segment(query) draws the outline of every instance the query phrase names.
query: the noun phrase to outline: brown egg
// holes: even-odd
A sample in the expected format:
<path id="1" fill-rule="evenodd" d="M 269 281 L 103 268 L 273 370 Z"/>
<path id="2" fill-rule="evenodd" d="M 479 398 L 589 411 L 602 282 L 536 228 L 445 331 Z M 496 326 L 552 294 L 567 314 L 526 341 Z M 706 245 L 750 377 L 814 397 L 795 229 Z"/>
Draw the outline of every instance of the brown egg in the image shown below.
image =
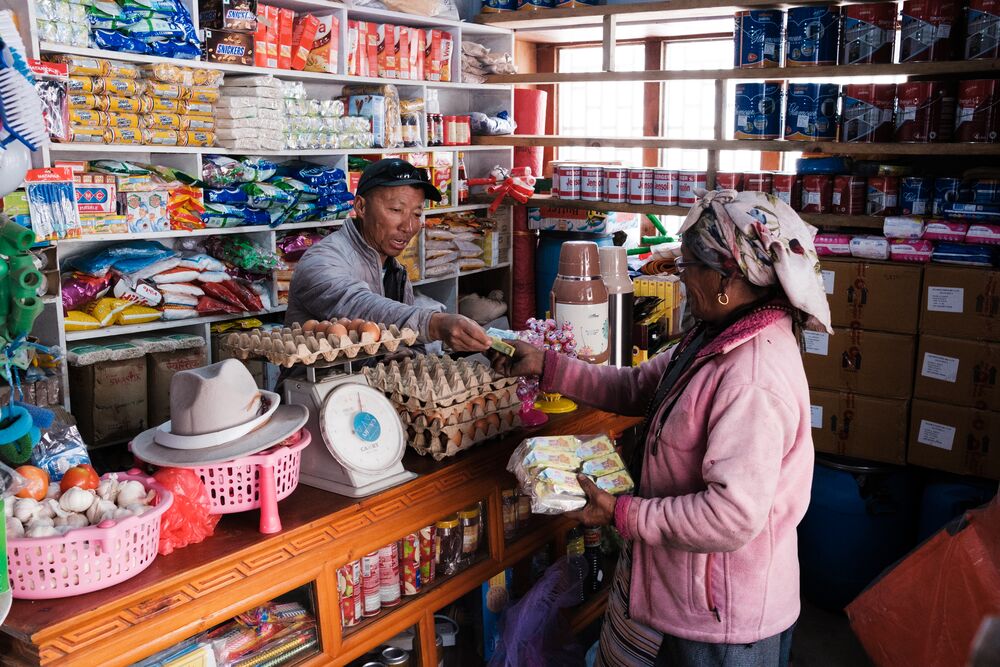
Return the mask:
<path id="1" fill-rule="evenodd" d="M 330 322 L 326 320 L 317 323 L 313 330 L 316 334 L 325 333 L 330 325 Z"/>
<path id="2" fill-rule="evenodd" d="M 500 418 L 497 413 L 493 413 L 486 416 L 485 418 L 489 425 L 498 429 L 500 428 Z"/>
<path id="3" fill-rule="evenodd" d="M 338 318 L 337 323 L 349 329 L 351 324 L 352 320 L 348 318 Z"/>
<path id="4" fill-rule="evenodd" d="M 348 331 L 346 327 L 342 324 L 340 322 L 331 324 L 327 331 L 328 335 L 339 337 L 348 335 Z"/>
<path id="5" fill-rule="evenodd" d="M 360 319 L 355 319 L 350 321 L 347 325 L 348 330 L 353 331 L 358 331 L 365 323 L 366 325 L 366 320 Z"/>
<path id="6" fill-rule="evenodd" d="M 359 336 L 367 333 L 372 335 L 375 342 L 380 341 L 380 330 L 378 325 L 372 322 L 364 322 L 358 329 Z"/>
<path id="7" fill-rule="evenodd" d="M 477 419 L 474 423 L 474 427 L 476 431 L 488 432 L 489 428 L 489 423 L 486 418 Z"/>

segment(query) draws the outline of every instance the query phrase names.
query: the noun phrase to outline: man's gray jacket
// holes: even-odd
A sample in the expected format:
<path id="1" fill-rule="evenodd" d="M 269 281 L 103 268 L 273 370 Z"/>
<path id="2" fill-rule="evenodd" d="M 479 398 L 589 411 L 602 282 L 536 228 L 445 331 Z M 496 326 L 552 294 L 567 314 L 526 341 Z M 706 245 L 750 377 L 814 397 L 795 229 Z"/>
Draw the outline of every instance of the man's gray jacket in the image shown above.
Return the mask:
<path id="1" fill-rule="evenodd" d="M 421 341 L 427 341 L 429 322 L 434 311 L 415 306 L 413 290 L 403 267 L 393 258 L 388 258 L 385 264 L 386 275 L 383 280 L 378 254 L 362 236 L 356 222 L 348 218 L 341 229 L 307 250 L 295 268 L 289 294 L 289 301 L 285 319 L 286 324 L 311 320 L 335 320 L 339 318 L 359 319 L 411 328 L 419 333 Z"/>

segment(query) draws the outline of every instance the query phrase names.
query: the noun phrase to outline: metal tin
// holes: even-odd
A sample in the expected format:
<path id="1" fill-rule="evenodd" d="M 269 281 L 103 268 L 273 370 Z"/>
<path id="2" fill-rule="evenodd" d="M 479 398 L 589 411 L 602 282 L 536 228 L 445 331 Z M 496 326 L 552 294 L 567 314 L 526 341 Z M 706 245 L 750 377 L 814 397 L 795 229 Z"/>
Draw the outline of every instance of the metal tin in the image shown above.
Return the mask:
<path id="1" fill-rule="evenodd" d="M 900 184 L 900 211 L 902 215 L 926 215 L 930 213 L 933 196 L 933 180 L 925 177 L 903 177 Z"/>
<path id="2" fill-rule="evenodd" d="M 436 529 L 433 524 L 419 530 L 418 534 L 420 542 L 420 578 L 423 587 L 434 581 L 436 574 L 436 564 L 434 554 L 435 537 Z"/>
<path id="3" fill-rule="evenodd" d="M 678 171 L 678 205 L 684 207 L 692 207 L 698 199 L 698 195 L 694 192 L 698 189 L 703 189 L 707 187 L 707 173 L 703 171 Z"/>
<path id="4" fill-rule="evenodd" d="M 802 201 L 801 212 L 823 214 L 832 212 L 832 204 L 833 178 L 828 175 L 804 175 L 802 179 Z"/>
<path id="5" fill-rule="evenodd" d="M 357 560 L 338 568 L 337 572 L 338 590 L 340 604 L 342 627 L 350 627 L 356 625 L 361 621 L 364 615 L 362 586 L 361 561 Z"/>
<path id="6" fill-rule="evenodd" d="M 896 3 L 877 3 L 850 5 L 843 7 L 842 32 L 842 42 L 840 64 L 871 63 L 892 63 L 896 28 L 897 8 Z"/>
<path id="7" fill-rule="evenodd" d="M 399 565 L 399 559 L 397 543 L 393 542 L 379 550 L 378 554 L 380 587 L 380 598 L 382 607 L 392 607 L 401 603 L 401 591 Z"/>
<path id="8" fill-rule="evenodd" d="M 420 574 L 421 557 L 420 550 L 420 541 L 418 533 L 412 533 L 405 536 L 399 541 L 398 549 L 401 595 L 406 596 L 416 595 L 420 592 L 422 585 Z"/>
<path id="9" fill-rule="evenodd" d="M 765 172 L 746 173 L 743 180 L 743 187 L 744 191 L 751 191 L 760 192 L 768 194 L 772 193 L 773 183 L 773 174 Z"/>
<path id="10" fill-rule="evenodd" d="M 384 662 L 380 661 L 368 661 L 363 664 L 362 667 L 387 667 Z"/>
<path id="11" fill-rule="evenodd" d="M 948 177 L 940 177 L 934 179 L 933 190 L 932 213 L 935 216 L 943 216 L 948 205 L 952 204 L 958 200 L 960 190 L 962 182 L 960 178 Z"/>
<path id="12" fill-rule="evenodd" d="M 565 199 L 579 199 L 581 195 L 581 167 L 578 165 L 560 165 L 559 170 L 560 175 L 559 188 L 560 198 Z"/>
<path id="13" fill-rule="evenodd" d="M 679 178 L 678 171 L 665 169 L 653 169 L 653 180 L 652 203 L 657 205 L 666 206 L 676 206 L 678 202 Z"/>
<path id="14" fill-rule="evenodd" d="M 903 3 L 900 39 L 900 62 L 922 62 L 952 60 L 955 54 L 955 39 L 959 31 L 960 3 L 955 0 L 907 0 Z"/>
<path id="15" fill-rule="evenodd" d="M 735 14 L 734 41 L 734 68 L 767 68 L 780 66 L 781 58 L 783 11 L 775 9 L 740 11 Z"/>
<path id="16" fill-rule="evenodd" d="M 628 193 L 627 200 L 629 204 L 652 204 L 653 177 L 653 170 L 648 168 L 636 168 L 628 170 Z"/>
<path id="17" fill-rule="evenodd" d="M 839 41 L 840 7 L 834 5 L 794 7 L 787 11 L 787 20 L 785 49 L 786 57 L 786 66 L 792 67 L 797 66 L 829 65 L 836 64 Z"/>
<path id="18" fill-rule="evenodd" d="M 801 209 L 801 178 L 796 174 L 773 174 L 772 193 L 779 199 L 783 201 L 795 210 Z"/>
<path id="19" fill-rule="evenodd" d="M 953 133 L 955 100 L 953 89 L 948 83 L 936 81 L 922 81 L 897 84 L 897 106 L 895 138 L 898 142 L 934 143 L 950 141 Z"/>
<path id="20" fill-rule="evenodd" d="M 729 189 L 734 190 L 738 190 L 742 189 L 743 174 L 739 172 L 717 172 L 715 179 L 715 189 L 720 190 Z"/>
<path id="21" fill-rule="evenodd" d="M 894 128 L 893 117 L 896 94 L 896 84 L 850 84 L 845 86 L 842 100 L 841 127 L 841 141 L 853 143 L 892 142 Z"/>
<path id="22" fill-rule="evenodd" d="M 1000 0 L 970 0 L 968 10 L 965 50 L 965 59 L 993 59 L 1000 58 Z"/>
<path id="23" fill-rule="evenodd" d="M 362 590 L 363 600 L 363 615 L 367 617 L 374 616 L 381 612 L 379 552 L 374 552 L 364 556 L 361 560 Z"/>
<path id="24" fill-rule="evenodd" d="M 834 141 L 837 137 L 837 104 L 839 93 L 839 85 L 824 83 L 795 83 L 789 84 L 786 96 L 785 127 L 785 139 L 799 141 Z"/>
<path id="25" fill-rule="evenodd" d="M 847 175 L 837 175 L 834 179 L 831 201 L 831 205 L 834 213 L 848 215 L 860 215 L 864 213 L 866 197 L 866 179 L 863 177 Z"/>
<path id="26" fill-rule="evenodd" d="M 994 179 L 978 179 L 969 183 L 967 195 L 964 187 L 960 193 L 960 199 L 964 201 L 970 201 L 974 203 L 987 204 L 994 204 L 1000 202 L 1000 180 Z"/>
<path id="27" fill-rule="evenodd" d="M 580 199 L 586 201 L 600 201 L 603 195 L 602 176 L 602 170 L 600 166 L 585 165 L 580 168 Z"/>
<path id="28" fill-rule="evenodd" d="M 605 167 L 603 170 L 603 200 L 612 203 L 625 203 L 627 200 L 628 186 L 628 169 L 621 167 Z"/>
<path id="29" fill-rule="evenodd" d="M 385 648 L 381 652 L 381 661 L 388 667 L 408 667 L 411 663 L 409 653 L 402 649 L 390 646 Z"/>
<path id="30" fill-rule="evenodd" d="M 872 216 L 887 216 L 896 214 L 899 192 L 899 178 L 891 176 L 887 177 L 869 177 L 867 182 L 866 201 L 866 214 Z"/>
<path id="31" fill-rule="evenodd" d="M 516 0 L 517 8 L 518 11 L 539 11 L 553 8 L 555 5 L 553 0 Z"/>
<path id="32" fill-rule="evenodd" d="M 735 86 L 735 127 L 734 138 L 739 139 L 773 140 L 781 137 L 782 81 L 767 81 L 760 83 L 740 83 Z"/>
<path id="33" fill-rule="evenodd" d="M 961 142 L 996 143 L 1000 134 L 1000 81 L 994 79 L 965 80 L 959 83 L 956 123 L 954 141 Z"/>
<path id="34" fill-rule="evenodd" d="M 517 9 L 517 0 L 482 0 L 482 4 L 481 11 L 484 13 L 496 13 L 514 11 Z"/>

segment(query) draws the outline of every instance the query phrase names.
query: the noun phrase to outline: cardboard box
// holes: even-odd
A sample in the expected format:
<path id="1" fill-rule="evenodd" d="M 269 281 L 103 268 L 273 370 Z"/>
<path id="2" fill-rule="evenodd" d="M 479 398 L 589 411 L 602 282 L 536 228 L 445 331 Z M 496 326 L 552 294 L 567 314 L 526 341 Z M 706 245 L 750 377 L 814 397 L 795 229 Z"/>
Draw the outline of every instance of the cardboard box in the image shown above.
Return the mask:
<path id="1" fill-rule="evenodd" d="M 291 70 L 304 70 L 320 26 L 320 20 L 311 14 L 306 14 L 295 19 L 292 44 Z"/>
<path id="2" fill-rule="evenodd" d="M 277 37 L 278 52 L 277 59 L 277 68 L 282 69 L 290 69 L 291 67 L 295 11 L 285 8 L 278 8 Z"/>
<path id="3" fill-rule="evenodd" d="M 431 29 L 425 31 L 425 64 L 424 79 L 430 81 L 442 81 L 442 67 L 441 60 L 442 38 L 442 31 Z"/>
<path id="4" fill-rule="evenodd" d="M 206 61 L 218 63 L 241 65 L 253 65 L 255 61 L 254 52 L 254 35 L 249 33 L 209 29 L 203 29 L 202 33 L 203 43 L 203 53 Z"/>
<path id="5" fill-rule="evenodd" d="M 116 180 L 114 175 L 94 173 L 74 173 L 74 188 L 77 210 L 81 213 L 108 213 L 112 214 L 116 212 Z"/>
<path id="6" fill-rule="evenodd" d="M 376 24 L 369 22 L 363 22 L 364 48 L 361 76 L 365 76 L 374 77 L 378 76 L 379 61 L 378 46 L 378 38 Z M 359 22 L 359 29 L 363 24 Z"/>
<path id="7" fill-rule="evenodd" d="M 266 11 L 267 23 L 267 50 L 266 67 L 271 68 L 278 68 L 279 44 L 279 21 L 280 15 L 279 8 L 275 6 L 268 6 Z"/>
<path id="8" fill-rule="evenodd" d="M 169 198 L 169 191 L 154 191 L 119 193 L 120 209 L 126 217 L 129 232 L 136 233 L 163 231 L 170 231 L 170 225 L 167 206 Z"/>
<path id="9" fill-rule="evenodd" d="M 402 79 L 410 79 L 409 48 L 409 37 L 410 29 L 404 26 L 394 26 L 394 53 L 397 66 L 397 78 Z"/>
<path id="10" fill-rule="evenodd" d="M 812 434 L 815 450 L 820 452 L 903 465 L 906 459 L 908 404 L 906 400 L 871 397 L 858 394 L 817 389 L 811 389 L 810 393 Z"/>
<path id="11" fill-rule="evenodd" d="M 914 397 L 989 410 L 1000 411 L 1000 342 L 980 341 L 921 335 L 916 359 L 914 387 Z"/>
<path id="12" fill-rule="evenodd" d="M 377 24 L 376 31 L 378 62 L 377 76 L 380 78 L 397 79 L 399 71 L 396 56 L 394 30 L 394 26 L 386 24 Z"/>
<path id="13" fill-rule="evenodd" d="M 832 322 L 834 326 L 908 334 L 916 334 L 920 309 L 921 267 L 887 262 L 847 260 L 824 258 L 822 262 L 822 275 L 831 310 Z"/>
<path id="14" fill-rule="evenodd" d="M 267 67 L 267 39 L 269 22 L 267 18 L 267 6 L 263 4 L 258 4 L 256 13 L 257 17 L 257 22 L 256 29 L 254 33 L 254 65 L 257 67 Z"/>
<path id="15" fill-rule="evenodd" d="M 836 328 L 833 336 L 822 332 L 803 331 L 805 349 L 803 360 L 810 387 L 856 393 L 885 398 L 909 398 L 912 393 L 916 341 L 915 336 L 853 329 Z"/>
<path id="16" fill-rule="evenodd" d="M 423 30 L 412 28 L 408 30 L 409 48 L 409 78 L 413 80 L 422 80 L 424 77 L 424 70 L 426 39 L 426 32 Z"/>
<path id="17" fill-rule="evenodd" d="M 350 76 L 357 76 L 359 71 L 360 51 L 359 22 L 354 20 L 349 20 L 348 25 L 346 51 L 346 74 Z"/>
<path id="18" fill-rule="evenodd" d="M 257 0 L 199 0 L 199 21 L 202 28 L 252 33 L 256 32 L 257 26 Z"/>
<path id="19" fill-rule="evenodd" d="M 986 268 L 949 266 L 930 264 L 925 269 L 920 326 L 921 333 L 989 340 L 1000 340 L 1000 270 Z"/>
<path id="20" fill-rule="evenodd" d="M 922 400 L 913 400 L 907 463 L 961 474 L 1000 479 L 1000 412 L 987 411 Z"/>
<path id="21" fill-rule="evenodd" d="M 98 363 L 86 366 L 69 366 L 70 398 L 82 437 L 89 446 L 99 446 L 128 440 L 147 428 L 147 380 L 146 357 Z"/>
<path id="22" fill-rule="evenodd" d="M 316 34 L 309 52 L 305 67 L 306 71 L 313 71 L 331 73 L 336 73 L 338 65 L 339 39 L 339 19 L 334 15 L 316 17 L 319 21 Z"/>
<path id="23" fill-rule="evenodd" d="M 148 423 L 154 425 L 163 423 L 170 419 L 170 384 L 173 377 L 179 371 L 196 369 L 208 364 L 205 346 L 194 348 L 149 354 L 147 368 L 148 372 L 147 385 Z"/>

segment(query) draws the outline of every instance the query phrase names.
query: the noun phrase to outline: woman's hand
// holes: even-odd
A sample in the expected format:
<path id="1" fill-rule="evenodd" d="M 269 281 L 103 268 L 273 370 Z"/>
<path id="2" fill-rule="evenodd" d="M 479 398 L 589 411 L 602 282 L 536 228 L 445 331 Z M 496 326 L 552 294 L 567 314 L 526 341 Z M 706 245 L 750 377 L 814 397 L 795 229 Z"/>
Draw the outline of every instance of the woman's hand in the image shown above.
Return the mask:
<path id="1" fill-rule="evenodd" d="M 509 357 L 494 351 L 490 352 L 493 368 L 500 374 L 508 377 L 517 376 L 542 375 L 544 365 L 545 351 L 523 341 L 515 340 L 504 341 L 512 345 L 515 349 L 513 356 Z"/>
<path id="2" fill-rule="evenodd" d="M 577 478 L 587 497 L 587 504 L 583 509 L 565 513 L 566 517 L 577 521 L 588 527 L 605 526 L 613 523 L 616 501 L 615 496 L 601 489 L 586 475 L 578 474 Z"/>

